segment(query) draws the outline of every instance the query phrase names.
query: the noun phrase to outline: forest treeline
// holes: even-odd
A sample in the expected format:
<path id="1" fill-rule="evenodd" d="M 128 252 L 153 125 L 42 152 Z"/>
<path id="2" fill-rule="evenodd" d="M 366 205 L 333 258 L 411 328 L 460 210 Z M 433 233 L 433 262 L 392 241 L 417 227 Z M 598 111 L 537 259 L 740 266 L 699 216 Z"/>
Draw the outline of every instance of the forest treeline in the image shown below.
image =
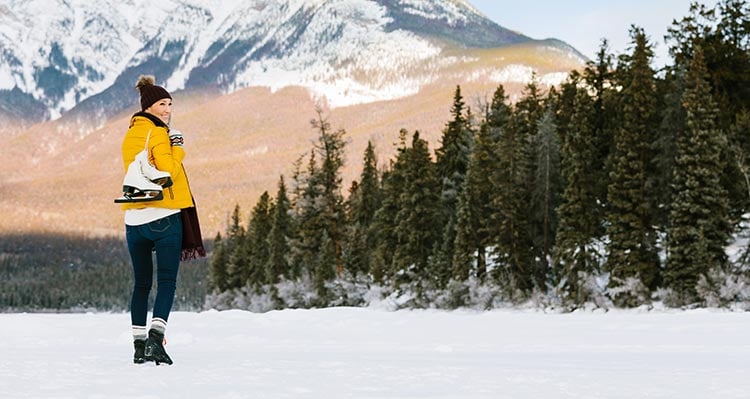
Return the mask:
<path id="1" fill-rule="evenodd" d="M 632 27 L 630 52 L 614 57 L 604 40 L 596 58 L 581 71 L 572 71 L 563 84 L 545 91 L 533 80 L 514 104 L 500 85 L 489 102 L 468 107 L 457 84 L 450 116 L 433 150 L 417 131 L 402 130 L 394 159 L 378 160 L 372 144 L 364 152 L 361 176 L 347 188 L 341 182 L 347 133 L 331 127 L 321 110 L 311 126 L 319 134 L 316 144 L 293 165 L 293 173 L 258 199 L 245 220 L 240 205 L 235 206 L 225 232 L 216 236 L 210 258 L 181 264 L 175 309 L 240 308 L 261 311 L 287 307 L 360 306 L 386 300 L 395 307 L 488 308 L 526 303 L 571 309 L 582 306 L 635 307 L 659 301 L 669 306 L 750 306 L 750 273 L 747 244 L 750 224 L 750 9 L 746 1 L 722 0 L 713 8 L 693 4 L 687 16 L 672 23 L 667 39 L 672 63 L 656 71 L 652 66 L 653 46 L 643 29 Z M 1 235 L 0 240 L 0 309 L 7 311 L 128 310 L 133 275 L 123 239 L 51 234 Z"/>
<path id="2" fill-rule="evenodd" d="M 29 234 L 0 235 L 0 311 L 128 311 L 132 289 L 132 269 L 124 238 L 106 237 L 89 237 L 72 234 L 39 233 Z M 201 310 L 207 293 L 208 262 L 204 259 L 198 261 L 182 262 L 178 278 L 178 289 L 175 299 L 175 310 Z M 155 295 L 155 286 L 150 297 Z"/>
<path id="3" fill-rule="evenodd" d="M 470 109 L 457 86 L 450 115 L 434 153 L 418 131 L 401 130 L 396 158 L 380 162 L 371 143 L 364 152 L 361 176 L 349 187 L 342 186 L 346 131 L 332 128 L 321 110 L 311 126 L 319 135 L 311 151 L 299 158 L 289 179 L 281 177 L 277 187 L 259 198 L 245 224 L 237 204 L 225 232 L 217 236 L 211 261 L 209 307 L 265 310 L 277 308 L 367 304 L 388 297 L 401 307 L 494 307 L 531 301 L 571 308 L 584 305 L 634 307 L 661 301 L 668 306 L 725 306 L 750 300 L 745 233 L 750 194 L 750 13 L 746 0 L 723 0 L 712 9 L 693 3 L 688 16 L 674 22 L 666 38 L 672 63 L 659 70 L 652 68 L 653 46 L 644 30 L 632 26 L 630 52 L 614 57 L 604 40 L 596 57 L 583 70 L 571 72 L 563 84 L 545 91 L 533 80 L 513 104 L 500 85 L 490 102 Z"/>

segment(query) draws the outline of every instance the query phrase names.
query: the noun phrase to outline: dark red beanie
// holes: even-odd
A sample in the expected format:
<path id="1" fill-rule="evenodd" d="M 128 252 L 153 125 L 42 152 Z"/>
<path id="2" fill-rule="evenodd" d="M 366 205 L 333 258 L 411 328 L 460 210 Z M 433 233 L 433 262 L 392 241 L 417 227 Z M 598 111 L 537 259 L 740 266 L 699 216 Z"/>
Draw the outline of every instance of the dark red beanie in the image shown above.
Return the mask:
<path id="1" fill-rule="evenodd" d="M 140 101 L 142 109 L 140 110 L 144 111 L 159 100 L 166 98 L 172 99 L 170 93 L 162 87 L 154 85 L 155 81 L 154 76 L 148 75 L 141 75 L 138 80 L 136 86 L 140 93 Z"/>

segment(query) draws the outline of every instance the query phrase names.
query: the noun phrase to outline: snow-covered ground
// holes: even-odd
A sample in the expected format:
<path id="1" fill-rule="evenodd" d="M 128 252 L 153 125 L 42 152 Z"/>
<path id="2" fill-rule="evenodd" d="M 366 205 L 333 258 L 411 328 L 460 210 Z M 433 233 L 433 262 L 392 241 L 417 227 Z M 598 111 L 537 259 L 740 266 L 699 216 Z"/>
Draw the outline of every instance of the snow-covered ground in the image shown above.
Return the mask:
<path id="1" fill-rule="evenodd" d="M 391 398 L 535 398 L 723 398 L 750 398 L 750 313 L 708 310 L 577 312 L 569 314 L 550 314 L 539 311 L 503 310 L 487 312 L 453 311 L 387 311 L 369 308 L 333 308 L 316 310 L 287 310 L 258 314 L 241 311 L 174 313 L 170 319 L 167 348 L 175 362 L 174 366 L 133 365 L 128 314 L 0 314 L 0 398 Z"/>

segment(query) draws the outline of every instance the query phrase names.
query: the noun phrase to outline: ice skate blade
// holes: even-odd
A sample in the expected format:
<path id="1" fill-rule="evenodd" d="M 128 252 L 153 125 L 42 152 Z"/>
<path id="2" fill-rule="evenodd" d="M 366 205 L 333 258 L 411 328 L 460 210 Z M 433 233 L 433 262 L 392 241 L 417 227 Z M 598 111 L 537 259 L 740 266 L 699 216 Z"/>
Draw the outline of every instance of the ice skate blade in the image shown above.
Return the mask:
<path id="1" fill-rule="evenodd" d="M 163 194 L 160 190 L 160 192 L 154 196 L 141 195 L 137 196 L 130 195 L 126 194 L 121 197 L 114 200 L 115 203 L 130 203 L 149 202 L 158 201 L 164 199 Z"/>

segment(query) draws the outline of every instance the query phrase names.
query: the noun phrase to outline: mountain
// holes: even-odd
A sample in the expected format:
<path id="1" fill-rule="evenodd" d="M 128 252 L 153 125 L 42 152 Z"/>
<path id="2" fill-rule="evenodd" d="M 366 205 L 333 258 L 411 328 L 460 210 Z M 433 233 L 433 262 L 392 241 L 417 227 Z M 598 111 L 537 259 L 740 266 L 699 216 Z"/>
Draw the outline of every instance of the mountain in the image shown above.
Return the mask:
<path id="1" fill-rule="evenodd" d="M 136 95 L 132 87 L 139 74 L 156 73 L 159 82 L 171 91 L 209 88 L 228 93 L 249 86 L 266 86 L 275 89 L 291 85 L 305 86 L 334 106 L 397 98 L 417 92 L 422 85 L 434 78 L 429 73 L 446 48 L 491 48 L 532 41 L 528 37 L 503 28 L 482 15 L 467 2 L 458 0 L 259 0 L 252 1 L 186 0 L 165 0 L 157 2 L 130 0 L 67 1 L 63 0 L 12 0 L 0 10 L 0 115 L 31 120 L 35 122 L 67 116 L 71 119 L 94 122 L 98 126 L 108 118 L 131 105 Z M 427 67 L 413 74 L 403 74 L 416 66 Z"/>
<path id="2" fill-rule="evenodd" d="M 360 174 L 362 153 L 369 140 L 375 144 L 382 165 L 392 157 L 400 129 L 419 130 L 434 150 L 450 114 L 454 90 L 460 85 L 468 106 L 480 111 L 500 83 L 514 101 L 534 75 L 543 88 L 560 83 L 570 70 L 581 68 L 586 60 L 575 49 L 557 40 L 538 41 L 501 27 L 476 11 L 468 2 L 457 0 L 229 0 L 165 0 L 31 1 L 7 0 L 0 9 L 0 140 L 4 146 L 0 169 L 0 231 L 60 230 L 103 234 L 121 234 L 121 214 L 112 202 L 121 185 L 120 143 L 130 115 L 137 110 L 138 95 L 133 86 L 139 74 L 153 74 L 175 97 L 173 125 L 185 133 L 187 156 L 185 162 L 208 239 L 225 226 L 228 211 L 238 202 L 247 210 L 264 190 L 273 193 L 280 175 L 290 176 L 293 162 L 309 150 L 316 134 L 309 123 L 320 106 L 333 127 L 346 129 L 348 144 L 344 175 L 345 185 Z"/>

